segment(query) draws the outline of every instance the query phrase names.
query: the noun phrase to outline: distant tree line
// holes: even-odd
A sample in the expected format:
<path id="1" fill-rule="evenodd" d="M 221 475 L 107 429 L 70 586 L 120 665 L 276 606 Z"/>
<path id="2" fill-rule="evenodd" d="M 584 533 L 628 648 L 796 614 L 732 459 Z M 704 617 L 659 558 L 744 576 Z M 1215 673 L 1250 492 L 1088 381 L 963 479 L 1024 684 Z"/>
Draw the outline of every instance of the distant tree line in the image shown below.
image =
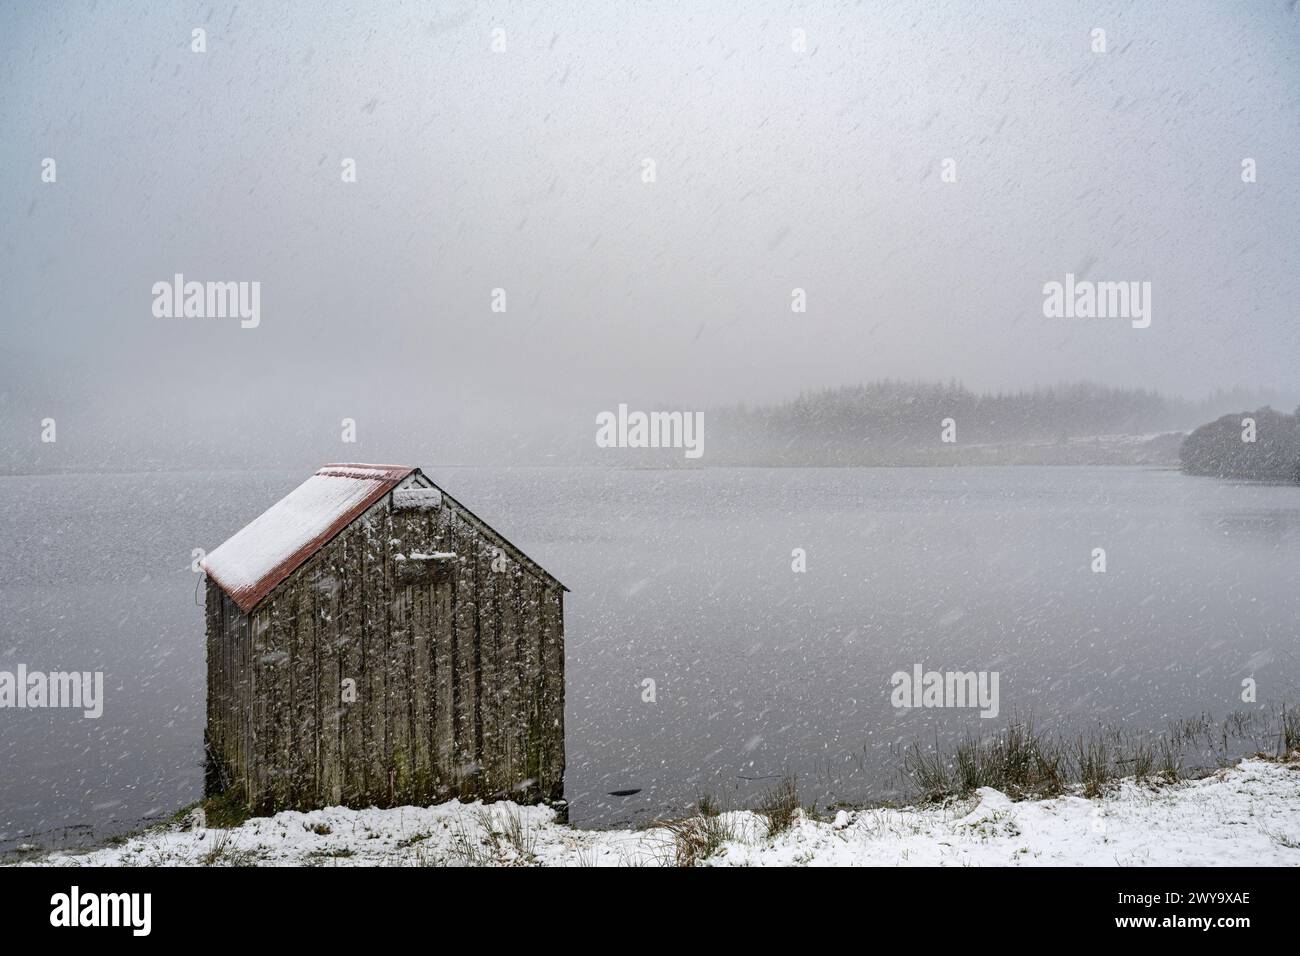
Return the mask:
<path id="1" fill-rule="evenodd" d="M 1159 462 L 1176 466 L 1180 435 L 1157 438 L 1161 433 L 1184 432 L 1249 393 L 1218 393 L 1201 402 L 1166 397 L 1153 390 L 1114 388 L 1085 381 L 1023 390 L 978 393 L 957 382 L 941 383 L 889 380 L 807 392 L 787 401 L 763 406 L 734 405 L 709 412 L 709 459 L 716 464 L 863 464 L 998 463 L 1116 463 Z M 957 442 L 945 447 L 940 445 L 941 421 L 955 421 Z M 1144 441 L 1107 442 L 1105 436 L 1146 436 Z"/>
<path id="2" fill-rule="evenodd" d="M 1197 428 L 1184 440 L 1180 452 L 1183 469 L 1187 474 L 1271 481 L 1300 481 L 1300 407 L 1291 416 L 1266 406 L 1255 411 L 1229 414 Z"/>

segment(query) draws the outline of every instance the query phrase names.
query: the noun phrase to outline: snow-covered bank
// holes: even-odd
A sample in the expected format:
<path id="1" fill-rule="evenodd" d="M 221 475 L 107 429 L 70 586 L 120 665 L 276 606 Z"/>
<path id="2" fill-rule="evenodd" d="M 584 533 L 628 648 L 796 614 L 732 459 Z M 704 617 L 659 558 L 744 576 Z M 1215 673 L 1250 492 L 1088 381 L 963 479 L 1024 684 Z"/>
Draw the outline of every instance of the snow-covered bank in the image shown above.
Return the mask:
<path id="1" fill-rule="evenodd" d="M 840 811 L 833 820 L 815 820 L 800 812 L 789 830 L 769 838 L 764 817 L 746 810 L 708 818 L 709 854 L 702 862 L 717 865 L 1300 865 L 1300 760 L 1283 763 L 1255 759 L 1200 780 L 1153 788 L 1126 780 L 1104 798 L 1065 797 L 1016 803 L 992 788 L 943 807 Z M 116 846 L 81 854 L 58 853 L 26 862 L 41 865 L 669 865 L 677 858 L 678 841 L 668 829 L 588 831 L 557 823 L 552 809 L 511 805 L 452 802 L 432 807 L 358 810 L 336 808 L 253 819 L 234 829 L 155 829 Z"/>

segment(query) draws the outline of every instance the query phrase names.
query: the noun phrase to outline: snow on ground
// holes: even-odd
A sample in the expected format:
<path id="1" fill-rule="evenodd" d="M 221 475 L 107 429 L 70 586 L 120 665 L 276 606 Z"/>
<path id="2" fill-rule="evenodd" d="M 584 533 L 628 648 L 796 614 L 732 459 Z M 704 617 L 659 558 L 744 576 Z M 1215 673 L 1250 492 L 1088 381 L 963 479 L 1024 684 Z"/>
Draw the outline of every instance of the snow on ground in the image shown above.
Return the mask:
<path id="1" fill-rule="evenodd" d="M 717 839 L 704 862 L 710 865 L 1015 865 L 1300 865 L 1300 762 L 1281 763 L 1255 759 L 1201 780 L 1153 788 L 1126 780 L 1102 799 L 1073 796 L 1017 803 L 992 788 L 938 808 L 840 810 L 833 819 L 813 819 L 798 810 L 791 829 L 770 838 L 764 817 L 744 810 L 709 819 L 707 832 Z M 337 807 L 308 812 L 285 812 L 228 830 L 157 828 L 113 847 L 78 854 L 56 853 L 28 863 L 49 865 L 501 865 L 612 866 L 673 864 L 678 844 L 668 829 L 582 831 L 556 822 L 552 809 L 503 803 L 485 804 L 451 802 L 432 807 L 355 810 Z"/>

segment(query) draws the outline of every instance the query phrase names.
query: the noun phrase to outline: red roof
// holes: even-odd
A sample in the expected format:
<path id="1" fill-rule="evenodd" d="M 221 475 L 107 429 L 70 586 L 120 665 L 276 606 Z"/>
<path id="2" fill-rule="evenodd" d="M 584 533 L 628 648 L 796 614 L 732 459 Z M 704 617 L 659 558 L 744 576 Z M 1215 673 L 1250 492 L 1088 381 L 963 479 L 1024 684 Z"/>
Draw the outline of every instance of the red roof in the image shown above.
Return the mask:
<path id="1" fill-rule="evenodd" d="M 359 516 L 416 470 L 410 466 L 343 463 L 327 465 L 205 557 L 201 567 L 234 601 L 246 613 Z"/>

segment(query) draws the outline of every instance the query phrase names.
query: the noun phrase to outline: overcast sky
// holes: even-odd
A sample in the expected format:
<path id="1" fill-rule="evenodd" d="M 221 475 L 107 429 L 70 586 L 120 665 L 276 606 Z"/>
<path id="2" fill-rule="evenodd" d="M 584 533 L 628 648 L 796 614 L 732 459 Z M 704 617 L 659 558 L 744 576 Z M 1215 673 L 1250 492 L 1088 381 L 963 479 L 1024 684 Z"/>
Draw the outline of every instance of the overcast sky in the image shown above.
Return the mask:
<path id="1" fill-rule="evenodd" d="M 9 410 L 94 407 L 107 415 L 159 410 L 175 421 L 238 432 L 262 422 L 392 408 L 395 399 L 505 427 L 538 413 L 611 408 L 619 401 L 682 405 L 790 397 L 801 389 L 887 377 L 957 378 L 979 390 L 1083 378 L 1197 396 L 1234 385 L 1292 389 L 1300 363 L 1300 11 L 1289 3 L 1035 3 L 269 4 L 4 4 L 0 12 L 0 295 Z M 1152 323 L 1044 318 L 1042 286 L 1067 274 L 1152 283 Z M 187 279 L 261 282 L 261 326 L 242 330 L 237 320 L 155 318 L 151 287 L 180 271 Z M 793 288 L 806 289 L 807 313 L 790 311 Z M 41 182 L 43 158 L 57 160 L 57 182 Z M 507 312 L 491 312 L 492 289 L 506 289 Z M 1241 161 L 1256 160 L 1258 182 L 1242 183 Z M 206 53 L 191 52 L 193 28 L 206 29 Z M 1107 53 L 1092 52 L 1092 29 L 1105 29 Z M 357 182 L 342 182 L 343 159 L 356 159 Z M 952 157 L 958 181 L 943 182 L 942 161 Z M 654 159 L 656 182 L 643 181 L 644 159 Z"/>

